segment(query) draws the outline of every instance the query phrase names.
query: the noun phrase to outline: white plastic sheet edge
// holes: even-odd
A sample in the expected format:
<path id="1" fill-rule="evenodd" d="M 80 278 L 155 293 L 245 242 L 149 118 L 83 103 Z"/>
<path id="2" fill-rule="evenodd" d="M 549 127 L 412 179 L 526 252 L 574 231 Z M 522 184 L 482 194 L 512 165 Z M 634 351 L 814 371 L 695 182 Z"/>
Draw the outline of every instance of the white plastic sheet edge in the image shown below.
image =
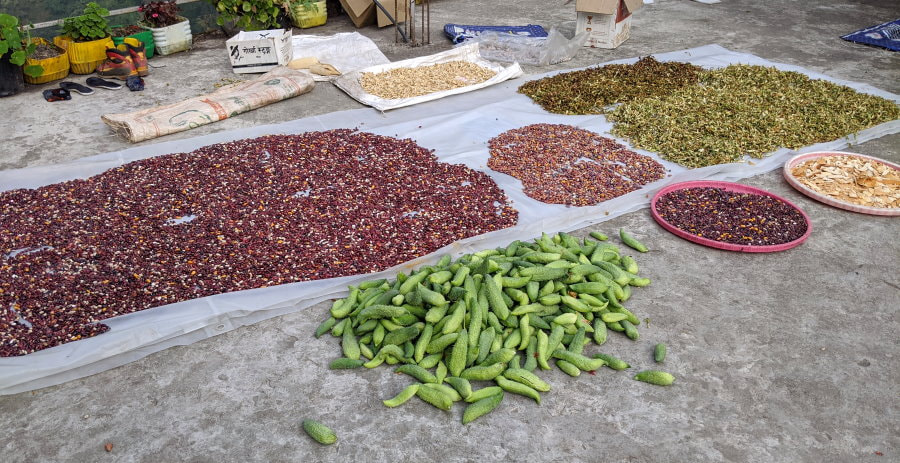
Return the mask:
<path id="1" fill-rule="evenodd" d="M 383 114 L 367 109 L 344 111 L 279 124 L 235 130 L 103 154 L 56 166 L 45 166 L 0 172 L 0 190 L 36 187 L 76 178 L 85 178 L 131 161 L 168 153 L 189 151 L 209 144 L 273 133 L 290 133 L 347 127 L 393 136 L 412 136 L 422 146 L 435 149 L 441 161 L 461 162 L 490 174 L 511 197 L 520 213 L 519 226 L 458 241 L 436 252 L 379 273 L 307 282 L 222 294 L 164 306 L 106 320 L 112 330 L 102 335 L 20 357 L 0 358 L 0 396 L 50 386 L 115 368 L 175 345 L 185 345 L 273 317 L 305 309 L 324 300 L 345 295 L 346 285 L 372 278 L 389 277 L 397 271 L 432 262 L 447 252 L 455 256 L 485 248 L 503 245 L 515 239 L 532 239 L 542 231 L 573 230 L 648 206 L 648 198 L 668 183 L 698 179 L 737 180 L 780 168 L 785 160 L 798 152 L 845 149 L 849 145 L 900 132 L 900 120 L 889 122 L 841 139 L 793 151 L 781 149 L 762 160 L 688 170 L 663 161 L 674 175 L 637 191 L 593 207 L 573 208 L 541 204 L 523 195 L 518 180 L 486 169 L 487 139 L 506 130 L 537 121 L 570 124 L 604 134 L 611 126 L 602 116 L 564 116 L 548 114 L 515 90 L 523 81 L 516 81 L 445 100 Z M 688 61 L 711 68 L 737 63 L 772 65 L 849 86 L 863 92 L 878 95 L 900 103 L 899 97 L 863 84 L 842 81 L 797 67 L 769 62 L 753 55 L 731 52 L 715 44 L 655 56 L 658 60 Z M 482 130 L 471 138 L 459 137 L 459 130 Z M 615 62 L 634 62 L 635 58 Z M 324 318 L 325 312 L 313 316 Z"/>
<path id="2" fill-rule="evenodd" d="M 521 76 L 523 72 L 519 64 L 515 63 L 505 67 L 483 59 L 479 53 L 477 43 L 474 43 L 431 55 L 370 67 L 344 74 L 333 81 L 334 84 L 360 103 L 371 106 L 381 111 L 386 111 L 442 98 L 453 95 L 469 92 L 497 84 L 504 81 Z M 468 61 L 492 70 L 498 73 L 489 79 L 480 83 L 410 98 L 386 99 L 373 95 L 365 91 L 359 83 L 359 79 L 362 73 L 379 73 L 399 68 L 411 68 L 439 64 L 452 61 Z"/>
<path id="3" fill-rule="evenodd" d="M 320 62 L 330 64 L 343 74 L 371 66 L 390 63 L 388 59 L 371 39 L 357 32 L 345 32 L 326 36 L 307 34 L 296 35 L 292 36 L 292 51 L 294 60 L 305 57 L 316 57 Z M 304 72 L 317 81 L 332 81 L 338 76 L 323 76 L 315 74 L 307 70 Z"/>

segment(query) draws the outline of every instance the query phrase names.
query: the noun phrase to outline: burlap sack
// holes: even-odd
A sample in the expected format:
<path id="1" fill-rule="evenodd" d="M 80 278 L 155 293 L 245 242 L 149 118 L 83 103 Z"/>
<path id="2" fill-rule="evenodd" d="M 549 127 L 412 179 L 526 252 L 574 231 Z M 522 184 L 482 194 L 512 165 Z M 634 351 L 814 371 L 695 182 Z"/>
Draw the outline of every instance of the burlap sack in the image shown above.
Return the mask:
<path id="1" fill-rule="evenodd" d="M 254 79 L 225 86 L 207 95 L 191 98 L 175 104 L 160 106 L 131 113 L 102 115 L 102 120 L 119 134 L 134 143 L 194 128 L 221 120 L 273 103 L 309 92 L 315 87 L 315 81 L 306 73 L 284 67 L 279 67 Z"/>

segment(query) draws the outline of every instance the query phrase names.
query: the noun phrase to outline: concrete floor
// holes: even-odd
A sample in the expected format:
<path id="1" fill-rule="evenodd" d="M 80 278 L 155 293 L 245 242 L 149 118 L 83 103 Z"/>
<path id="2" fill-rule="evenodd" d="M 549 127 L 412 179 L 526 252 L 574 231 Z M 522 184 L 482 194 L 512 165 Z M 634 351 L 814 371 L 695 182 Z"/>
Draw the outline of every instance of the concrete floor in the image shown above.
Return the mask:
<path id="1" fill-rule="evenodd" d="M 554 387 L 540 405 L 510 394 L 497 411 L 467 426 L 461 426 L 459 405 L 449 414 L 414 399 L 397 410 L 380 405 L 410 381 L 386 368 L 335 373 L 325 367 L 341 351 L 335 337 L 312 338 L 313 331 L 326 312 L 326 304 L 243 328 L 192 345 L 168 349 L 114 370 L 34 392 L 0 397 L 0 460 L 9 462 L 112 461 L 130 462 L 185 461 L 630 461 L 769 461 L 802 462 L 898 461 L 900 457 L 900 361 L 900 277 L 900 220 L 844 212 L 805 198 L 774 172 L 746 180 L 798 203 L 812 218 L 815 232 L 805 244 L 790 251 L 767 255 L 747 255 L 707 249 L 682 240 L 656 226 L 646 209 L 590 228 L 610 232 L 626 226 L 653 249 L 638 260 L 654 284 L 636 293 L 629 306 L 642 318 L 649 318 L 638 343 L 613 335 L 603 350 L 627 360 L 635 367 L 625 373 L 606 370 L 572 379 L 556 370 L 544 376 Z M 582 49 L 573 61 L 549 68 L 525 68 L 528 74 L 716 43 L 732 49 L 900 93 L 900 54 L 843 41 L 837 36 L 897 17 L 895 1 L 820 1 L 816 2 L 725 0 L 716 6 L 683 0 L 659 0 L 636 13 L 631 38 L 616 50 Z M 98 115 L 176 101 L 213 90 L 217 82 L 238 77 L 230 72 L 221 37 L 199 41 L 190 53 L 157 58 L 145 92 L 102 92 L 67 103 L 44 103 L 38 86 L 3 101 L 7 108 L 28 108 L 12 118 L 7 111 L 0 124 L 0 170 L 52 164 L 131 146 L 101 124 Z M 569 34 L 574 28 L 574 5 L 535 0 L 461 1 L 432 1 L 432 46 L 413 49 L 393 44 L 393 31 L 371 27 L 362 30 L 393 60 L 436 52 L 450 47 L 438 30 L 445 22 L 556 25 Z M 161 140 L 171 140 L 361 107 L 333 86 L 323 84 L 307 95 Z M 664 368 L 678 377 L 674 387 L 662 388 L 631 381 L 634 370 L 653 367 L 651 350 L 656 342 L 667 342 L 670 353 Z M 300 431 L 299 421 L 312 417 L 326 422 L 338 432 L 339 443 L 324 448 Z M 900 162 L 900 134 L 854 146 L 850 150 Z M 334 17 L 324 26 L 308 32 L 326 34 L 354 29 L 346 17 Z M 114 444 L 111 454 L 104 451 L 106 441 Z"/>

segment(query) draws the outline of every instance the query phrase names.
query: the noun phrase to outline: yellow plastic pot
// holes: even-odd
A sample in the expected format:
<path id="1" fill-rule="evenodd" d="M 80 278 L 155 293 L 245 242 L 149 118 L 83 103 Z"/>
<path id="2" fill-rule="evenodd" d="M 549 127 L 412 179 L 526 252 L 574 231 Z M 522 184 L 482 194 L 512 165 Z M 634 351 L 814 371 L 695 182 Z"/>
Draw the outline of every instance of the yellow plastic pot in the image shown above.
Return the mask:
<path id="1" fill-rule="evenodd" d="M 70 66 L 68 54 L 65 48 L 55 45 L 62 50 L 61 54 L 55 57 L 43 59 L 34 59 L 30 58 L 26 59 L 26 66 L 31 65 L 38 65 L 42 67 L 43 71 L 41 75 L 34 77 L 28 75 L 24 75 L 25 81 L 30 84 L 41 84 L 64 78 L 69 75 Z M 35 45 L 45 45 L 50 43 L 46 40 L 38 37 L 31 39 Z"/>
<path id="2" fill-rule="evenodd" d="M 65 48 L 68 54 L 71 72 L 77 74 L 92 74 L 100 64 L 105 61 L 107 57 L 105 52 L 107 48 L 116 48 L 111 37 L 85 42 L 76 42 L 68 37 L 56 37 L 53 42 L 63 48 Z"/>
<path id="3" fill-rule="evenodd" d="M 300 28 L 308 28 L 322 25 L 326 23 L 327 19 L 327 5 L 325 0 L 318 1 L 310 5 L 304 4 L 297 0 L 289 3 L 289 14 L 292 20 L 293 25 Z"/>

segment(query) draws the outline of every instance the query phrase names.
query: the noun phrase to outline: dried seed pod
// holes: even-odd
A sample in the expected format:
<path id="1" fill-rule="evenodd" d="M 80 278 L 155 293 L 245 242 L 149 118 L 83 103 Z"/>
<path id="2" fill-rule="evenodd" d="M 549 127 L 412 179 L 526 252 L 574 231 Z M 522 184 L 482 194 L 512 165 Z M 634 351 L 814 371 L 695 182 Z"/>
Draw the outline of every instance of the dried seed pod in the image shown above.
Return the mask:
<path id="1" fill-rule="evenodd" d="M 496 72 L 468 61 L 451 61 L 434 65 L 409 68 L 403 67 L 393 69 L 379 73 L 362 73 L 359 80 L 361 87 L 368 93 L 382 98 L 389 99 L 409 98 L 480 83 L 488 80 L 494 76 Z"/>

